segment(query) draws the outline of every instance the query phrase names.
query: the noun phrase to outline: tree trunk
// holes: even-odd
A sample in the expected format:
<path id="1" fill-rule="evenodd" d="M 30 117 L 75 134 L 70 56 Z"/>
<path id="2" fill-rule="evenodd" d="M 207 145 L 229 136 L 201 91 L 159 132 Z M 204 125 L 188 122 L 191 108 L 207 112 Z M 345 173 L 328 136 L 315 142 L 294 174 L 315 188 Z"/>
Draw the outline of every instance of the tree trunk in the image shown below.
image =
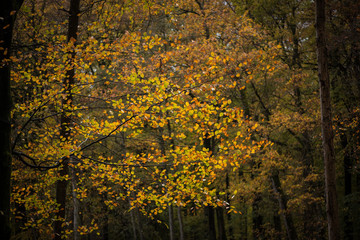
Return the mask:
<path id="1" fill-rule="evenodd" d="M 356 175 L 356 189 L 355 196 L 357 196 L 354 202 L 354 212 L 353 214 L 354 218 L 354 222 L 359 222 L 360 220 L 360 182 L 360 172 L 357 172 Z M 360 224 L 355 224 L 354 227 L 354 239 L 360 239 Z"/>
<path id="2" fill-rule="evenodd" d="M 136 208 L 136 219 L 139 235 L 139 239 L 142 240 L 144 239 L 142 225 L 141 218 L 138 208 Z"/>
<path id="3" fill-rule="evenodd" d="M 228 211 L 226 212 L 227 220 L 229 226 L 228 230 L 229 232 L 228 237 L 229 235 L 229 240 L 233 240 L 234 239 L 233 232 L 234 234 L 233 230 L 232 219 L 231 213 L 229 213 Z M 228 191 L 229 190 L 230 186 L 230 180 L 229 173 L 226 173 L 225 183 L 226 185 L 226 190 Z M 228 192 L 227 191 L 226 197 L 226 200 L 230 207 L 231 200 L 230 197 L 230 193 Z"/>
<path id="4" fill-rule="evenodd" d="M 211 240 L 216 240 L 216 232 L 215 225 L 214 208 L 212 206 L 208 206 L 204 209 L 206 209 L 206 211 L 208 219 L 208 239 Z"/>
<path id="5" fill-rule="evenodd" d="M 80 240 L 80 234 L 78 230 L 78 228 L 80 225 L 80 202 L 78 198 L 77 197 L 76 189 L 78 188 L 77 182 L 78 182 L 77 176 L 76 174 L 77 172 L 74 166 L 72 167 L 71 168 L 71 174 L 72 188 L 73 208 L 73 226 L 74 236 L 74 240 Z"/>
<path id="6" fill-rule="evenodd" d="M 275 234 L 274 238 L 277 239 L 281 239 L 282 234 L 281 219 L 279 215 L 278 211 L 274 212 L 273 220 L 274 222 L 274 226 Z"/>
<path id="7" fill-rule="evenodd" d="M 223 208 L 221 207 L 217 207 L 215 208 L 216 212 L 217 219 L 218 233 L 218 239 L 221 240 L 227 240 L 224 217 Z"/>
<path id="8" fill-rule="evenodd" d="M 183 223 L 181 212 L 181 208 L 179 205 L 177 208 L 178 221 L 179 223 L 179 228 L 180 236 L 179 240 L 184 240 L 184 236 Z"/>
<path id="9" fill-rule="evenodd" d="M 340 239 L 340 234 L 338 208 L 336 186 L 335 159 L 333 140 L 332 117 L 331 108 L 330 87 L 330 83 L 327 62 L 326 32 L 325 27 L 325 0 L 316 0 L 316 22 L 317 44 L 318 71 L 320 87 L 321 115 L 321 119 L 322 139 L 324 156 L 325 174 L 325 184 L 326 206 L 328 225 L 328 234 L 329 240 L 335 240 Z"/>
<path id="10" fill-rule="evenodd" d="M 102 234 L 102 240 L 109 240 L 109 220 L 108 218 L 109 210 L 106 205 L 105 203 L 103 207 L 104 215 L 103 219 Z"/>
<path id="11" fill-rule="evenodd" d="M 10 239 L 11 234 L 10 221 L 10 209 L 11 175 L 11 163 L 12 159 L 11 154 L 11 142 L 10 138 L 11 134 L 11 105 L 12 105 L 10 89 L 10 63 L 6 62 L 10 57 L 12 37 L 12 32 L 17 11 L 19 10 L 24 0 L 17 0 L 15 1 L 3 1 L 0 11 L 0 64 L 0 141 L 0 177 L 1 175 L 0 188 L 1 195 L 0 204 L 0 236 L 5 240 Z"/>
<path id="12" fill-rule="evenodd" d="M 68 114 L 71 109 L 73 97 L 71 91 L 73 85 L 75 81 L 75 68 L 73 67 L 66 72 L 66 77 L 63 82 L 64 87 L 66 95 L 62 102 L 61 127 L 60 134 L 64 142 L 69 141 L 71 132 L 70 132 L 72 121 Z M 66 195 L 67 181 L 66 179 L 62 179 L 57 181 L 56 188 L 56 201 L 59 206 L 59 210 L 57 214 L 57 219 L 54 224 L 54 240 L 61 240 L 61 237 L 63 230 L 62 224 L 65 219 Z M 78 28 L 80 7 L 80 0 L 71 0 L 70 4 L 69 19 L 68 31 L 67 36 L 67 42 L 70 43 L 76 44 Z M 59 172 L 61 178 L 67 177 L 68 173 L 68 164 L 69 158 L 64 158 L 62 164 L 62 168 Z M 69 60 L 69 64 L 72 65 L 75 57 L 75 52 L 73 49 L 70 53 L 71 56 Z"/>
<path id="13" fill-rule="evenodd" d="M 271 178 L 272 186 L 278 200 L 281 213 L 283 217 L 283 218 L 288 240 L 296 240 L 298 239 L 296 231 L 293 222 L 292 217 L 290 213 L 288 213 L 287 204 L 287 199 L 282 190 L 280 180 L 278 174 L 274 174 Z"/>
<path id="14" fill-rule="evenodd" d="M 347 137 L 345 132 L 342 132 L 342 133 L 340 137 L 342 148 L 343 149 L 345 149 L 344 157 L 343 161 L 344 173 L 344 208 L 345 206 L 344 215 L 344 239 L 347 240 L 352 240 L 353 238 L 354 229 L 353 228 L 353 224 L 351 218 L 352 213 L 350 209 L 352 206 L 351 207 L 352 200 L 351 195 L 352 197 L 352 176 L 351 172 L 352 166 L 351 155 L 349 150 L 348 145 Z"/>
<path id="15" fill-rule="evenodd" d="M 168 209 L 169 225 L 169 234 L 170 240 L 174 240 L 173 222 L 173 208 L 171 204 L 168 204 Z"/>
<path id="16" fill-rule="evenodd" d="M 134 214 L 134 210 L 133 208 L 130 212 L 130 216 L 132 228 L 133 236 L 133 240 L 137 240 L 137 238 L 136 223 Z M 129 207 L 131 207 L 131 201 L 129 198 Z"/>
<path id="17" fill-rule="evenodd" d="M 264 239 L 264 238 L 263 217 L 259 211 L 260 209 L 259 204 L 262 200 L 262 198 L 261 193 L 256 193 L 255 198 L 252 204 L 252 219 L 253 237 L 256 239 Z"/>

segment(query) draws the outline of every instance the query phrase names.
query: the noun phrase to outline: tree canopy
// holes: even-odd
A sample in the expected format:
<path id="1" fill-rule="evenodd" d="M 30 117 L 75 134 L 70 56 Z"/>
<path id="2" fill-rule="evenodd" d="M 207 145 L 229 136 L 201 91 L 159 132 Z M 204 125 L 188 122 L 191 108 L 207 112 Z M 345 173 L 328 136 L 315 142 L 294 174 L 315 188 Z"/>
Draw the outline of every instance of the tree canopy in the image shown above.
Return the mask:
<path id="1" fill-rule="evenodd" d="M 12 19 L 10 33 L 11 48 L 3 47 L 2 68 L 1 79 L 8 79 L 10 84 L 6 107 L 11 110 L 7 118 L 3 110 L 0 117 L 12 120 L 1 156 L 12 156 L 12 160 L 1 160 L 4 166 L 11 167 L 11 185 L 4 181 L 4 186 L 11 189 L 10 205 L 2 204 L 0 211 L 6 210 L 12 239 L 192 239 L 357 239 L 360 235 L 358 202 L 360 181 L 359 164 L 359 107 L 357 103 L 360 97 L 359 66 L 360 55 L 359 34 L 360 4 L 356 1 L 327 1 L 325 5 L 315 5 L 314 1 L 253 0 L 249 1 L 157 0 L 25 0 L 23 4 L 19 2 L 5 11 Z M 333 145 L 332 153 L 326 150 L 330 141 Z M 326 119 L 324 109 L 333 111 Z M 337 196 L 338 202 L 331 202 L 331 196 Z M 324 94 L 324 81 L 328 88 Z M 332 211 L 340 212 L 338 218 Z"/>

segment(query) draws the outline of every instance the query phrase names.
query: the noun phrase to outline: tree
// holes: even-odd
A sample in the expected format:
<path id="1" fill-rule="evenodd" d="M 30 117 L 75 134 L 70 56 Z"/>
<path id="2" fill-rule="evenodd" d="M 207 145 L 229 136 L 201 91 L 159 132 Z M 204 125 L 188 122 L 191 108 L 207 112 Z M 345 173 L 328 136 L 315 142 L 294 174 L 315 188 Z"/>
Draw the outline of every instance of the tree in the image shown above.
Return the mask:
<path id="1" fill-rule="evenodd" d="M 65 142 L 70 141 L 71 136 L 72 120 L 69 111 L 73 110 L 73 98 L 72 89 L 75 84 L 75 67 L 74 63 L 75 59 L 75 47 L 77 43 L 80 8 L 80 0 L 71 0 L 70 3 L 67 38 L 67 42 L 72 45 L 72 49 L 70 49 L 68 63 L 70 67 L 67 71 L 63 83 L 64 87 L 64 95 L 62 102 L 62 108 L 60 124 L 61 129 L 60 134 L 61 141 Z M 57 215 L 57 219 L 54 224 L 54 239 L 58 240 L 62 239 L 63 225 L 63 219 L 65 219 L 66 197 L 67 179 L 59 179 L 56 184 L 56 201 L 59 205 L 59 211 Z M 69 173 L 68 166 L 70 158 L 66 156 L 62 161 L 62 168 L 60 171 L 60 178 L 66 178 Z M 73 219 L 74 223 L 75 239 L 77 240 L 78 235 L 77 231 L 78 231 L 79 224 L 77 216 Z"/>
<path id="2" fill-rule="evenodd" d="M 70 37 L 66 38 L 66 25 L 50 16 L 42 15 L 46 24 L 35 25 L 36 39 L 28 39 L 30 34 L 19 35 L 27 31 L 28 22 L 24 21 L 25 30 L 18 35 L 38 44 L 34 49 L 31 45 L 17 51 L 13 90 L 16 94 L 16 108 L 13 112 L 16 128 L 14 151 L 19 160 L 35 168 L 46 169 L 50 166 L 66 165 L 66 159 L 75 158 L 77 164 L 69 163 L 81 173 L 76 191 L 80 201 L 86 199 L 87 191 L 101 195 L 87 202 L 87 206 L 95 209 L 98 201 L 108 209 L 119 208 L 119 200 L 131 203 L 131 209 L 138 209 L 153 218 L 164 212 L 164 206 L 173 205 L 185 207 L 191 203 L 198 208 L 209 205 L 222 207 L 226 205 L 221 199 L 224 194 L 211 187 L 218 173 L 227 168 L 236 169 L 253 154 L 267 145 L 265 141 L 254 142 L 248 137 L 257 127 L 243 122 L 240 108 L 232 104 L 228 92 L 238 84 L 232 79 L 240 61 L 245 60 L 246 56 L 238 58 L 236 53 L 227 50 L 228 46 L 250 48 L 253 39 L 259 36 L 257 29 L 245 18 L 238 18 L 233 13 L 228 15 L 239 33 L 235 39 L 231 39 L 232 25 L 225 30 L 218 24 L 204 26 L 217 19 L 211 17 L 214 10 L 226 16 L 230 11 L 224 4 L 217 10 L 217 3 L 202 5 L 192 2 L 202 14 L 200 18 L 205 33 L 194 38 L 197 42 L 190 40 L 197 31 L 191 27 L 185 31 L 178 24 L 163 37 L 142 28 L 149 8 L 156 14 L 167 11 L 177 17 L 178 21 L 198 24 L 198 14 L 186 16 L 186 3 L 180 11 L 175 4 L 164 9 L 162 5 L 137 5 L 113 6 L 111 1 L 104 5 L 100 4 L 91 9 L 96 13 L 82 20 L 76 46 Z M 68 179 L 67 173 L 57 169 L 43 173 L 20 169 L 17 163 L 13 181 L 21 182 L 22 187 L 14 189 L 14 202 L 25 205 L 28 215 L 24 228 L 32 228 L 40 235 L 50 232 L 54 215 L 56 226 L 61 222 L 70 223 L 70 219 L 64 212 L 66 206 L 64 198 L 66 187 L 62 186 L 62 199 L 54 200 L 52 185 L 56 182 L 65 183 Z M 79 227 L 81 234 L 90 234 L 102 222 L 97 209 L 87 213 L 84 225 Z M 116 137 L 124 135 L 131 140 L 123 154 L 114 154 L 116 147 Z M 120 29 L 126 14 L 139 24 L 127 32 Z M 206 138 L 212 139 L 214 148 L 210 149 L 203 148 Z M 60 230 L 56 227 L 56 236 L 71 234 L 69 229 Z M 91 16 L 97 16 L 105 21 L 94 20 Z M 222 39 L 214 33 L 221 30 Z M 254 58 L 257 53 L 249 50 Z M 257 54 L 268 56 L 263 51 Z M 76 79 L 76 85 L 69 81 Z M 145 143 L 139 144 L 140 137 Z M 27 177 L 34 182 L 30 185 Z M 171 125 L 172 131 L 165 128 Z M 67 209 L 75 207 L 69 204 Z M 243 22 L 243 26 L 236 21 Z"/>
<path id="3" fill-rule="evenodd" d="M 318 67 L 320 89 L 321 111 L 321 117 L 322 137 L 324 156 L 325 176 L 326 209 L 328 224 L 328 236 L 330 240 L 335 240 L 340 239 L 340 234 L 338 208 L 336 186 L 335 161 L 335 157 L 333 141 L 333 136 L 330 90 L 330 83 L 328 69 L 328 65 L 326 39 L 326 32 L 325 25 L 326 21 L 325 6 L 325 0 L 316 0 L 316 21 L 317 43 Z"/>

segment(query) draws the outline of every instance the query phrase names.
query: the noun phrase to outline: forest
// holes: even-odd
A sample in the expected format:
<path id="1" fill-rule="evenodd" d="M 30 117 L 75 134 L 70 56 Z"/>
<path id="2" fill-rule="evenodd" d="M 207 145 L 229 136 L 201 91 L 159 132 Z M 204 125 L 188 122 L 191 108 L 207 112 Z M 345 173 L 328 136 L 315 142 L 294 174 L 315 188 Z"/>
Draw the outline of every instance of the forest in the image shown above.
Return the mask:
<path id="1" fill-rule="evenodd" d="M 45 0 L 7 0 L 0 6 L 0 238 L 6 240 L 255 240 L 271 239 L 288 240 L 360 240 L 360 2 L 355 0 Z"/>

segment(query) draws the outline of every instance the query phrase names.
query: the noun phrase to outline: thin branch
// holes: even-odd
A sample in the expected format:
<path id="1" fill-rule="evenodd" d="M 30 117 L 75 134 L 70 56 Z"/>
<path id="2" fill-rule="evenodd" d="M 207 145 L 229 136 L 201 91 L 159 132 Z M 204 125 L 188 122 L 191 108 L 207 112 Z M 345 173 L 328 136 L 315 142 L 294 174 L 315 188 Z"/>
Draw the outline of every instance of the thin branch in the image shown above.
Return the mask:
<path id="1" fill-rule="evenodd" d="M 13 151 L 13 155 L 17 156 L 19 160 L 27 166 L 29 167 L 38 169 L 43 170 L 56 168 L 60 166 L 61 164 L 61 162 L 59 161 L 56 162 L 56 164 L 48 166 L 44 166 L 38 165 L 36 163 L 36 159 L 35 159 L 28 155 L 21 152 Z M 23 157 L 24 157 L 32 161 L 35 164 L 32 164 L 26 161 Z"/>
<path id="2" fill-rule="evenodd" d="M 13 142 L 11 150 L 12 150 L 13 153 L 16 146 L 16 144 L 20 136 L 20 134 L 25 128 L 32 120 L 32 119 L 39 110 L 48 103 L 49 103 L 50 100 L 48 100 L 48 101 L 42 104 L 36 109 L 34 111 L 29 118 L 21 128 L 19 132 L 15 138 L 14 142 Z"/>

